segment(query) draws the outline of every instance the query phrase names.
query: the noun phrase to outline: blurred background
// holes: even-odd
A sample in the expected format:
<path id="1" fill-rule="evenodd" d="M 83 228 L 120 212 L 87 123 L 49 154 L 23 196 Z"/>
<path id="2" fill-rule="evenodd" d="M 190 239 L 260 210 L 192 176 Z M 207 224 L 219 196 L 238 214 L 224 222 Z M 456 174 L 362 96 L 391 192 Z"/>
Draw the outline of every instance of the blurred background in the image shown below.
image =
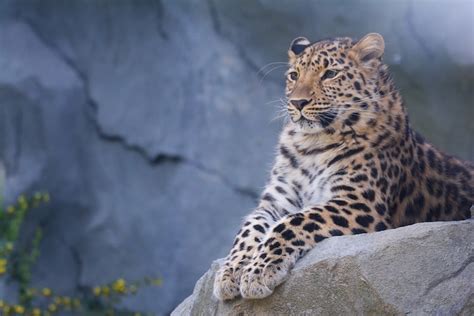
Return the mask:
<path id="1" fill-rule="evenodd" d="M 61 1 L 57 0 L 2 0 L 0 4 L 0 160 L 5 170 L 5 205 L 15 203 L 20 195 L 40 191 L 49 193 L 49 203 L 27 213 L 21 236 L 28 241 L 37 226 L 43 231 L 38 260 L 32 267 L 32 287 L 47 287 L 63 295 L 77 295 L 118 278 L 134 280 L 149 276 L 163 280 L 160 286 L 147 287 L 120 303 L 123 307 L 155 314 L 167 314 L 192 291 L 195 283 L 215 259 L 225 256 L 243 216 L 254 207 L 269 170 L 282 120 L 274 120 L 283 92 L 285 66 L 274 62 L 286 62 L 288 45 L 296 36 L 305 36 L 312 40 L 340 36 L 359 38 L 370 32 L 380 32 L 386 40 L 385 61 L 389 64 L 407 105 L 413 126 L 440 148 L 465 159 L 474 160 L 474 2 L 453 0 L 388 1 L 372 0 L 277 0 L 178 0 L 174 1 L 114 0 Z M 0 282 L 0 295 L 14 301 L 15 279 Z"/>

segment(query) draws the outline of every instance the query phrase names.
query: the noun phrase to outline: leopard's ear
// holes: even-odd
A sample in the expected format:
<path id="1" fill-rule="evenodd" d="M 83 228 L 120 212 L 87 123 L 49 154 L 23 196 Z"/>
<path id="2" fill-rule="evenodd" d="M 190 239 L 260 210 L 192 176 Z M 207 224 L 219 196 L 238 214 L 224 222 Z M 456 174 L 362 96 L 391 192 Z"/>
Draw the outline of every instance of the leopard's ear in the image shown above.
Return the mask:
<path id="1" fill-rule="evenodd" d="M 303 37 L 298 37 L 291 42 L 288 52 L 290 62 L 294 61 L 298 55 L 302 53 L 306 47 L 310 46 L 310 42 L 307 38 Z"/>
<path id="2" fill-rule="evenodd" d="M 382 35 L 375 33 L 369 33 L 361 39 L 351 48 L 350 55 L 357 61 L 366 64 L 377 59 L 380 60 L 384 53 L 385 44 Z"/>

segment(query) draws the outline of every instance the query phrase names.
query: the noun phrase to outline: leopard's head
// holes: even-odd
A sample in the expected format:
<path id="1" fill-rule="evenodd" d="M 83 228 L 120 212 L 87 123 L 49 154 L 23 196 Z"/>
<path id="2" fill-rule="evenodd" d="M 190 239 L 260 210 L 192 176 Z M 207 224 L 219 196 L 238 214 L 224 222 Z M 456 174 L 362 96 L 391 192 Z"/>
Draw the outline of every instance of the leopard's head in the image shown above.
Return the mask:
<path id="1" fill-rule="evenodd" d="M 376 100 L 380 97 L 378 85 L 379 79 L 387 72 L 382 62 L 382 56 L 384 52 L 384 41 L 382 35 L 375 33 L 371 33 L 356 42 L 349 38 L 338 38 L 311 43 L 308 39 L 301 37 L 295 39 L 291 44 L 288 52 L 290 66 L 287 72 L 286 88 L 287 106 L 288 112 L 292 122 L 296 128 L 309 133 L 316 132 L 329 128 L 337 129 L 349 125 L 358 123 L 361 119 L 369 117 L 374 110 L 370 105 L 372 101 Z"/>

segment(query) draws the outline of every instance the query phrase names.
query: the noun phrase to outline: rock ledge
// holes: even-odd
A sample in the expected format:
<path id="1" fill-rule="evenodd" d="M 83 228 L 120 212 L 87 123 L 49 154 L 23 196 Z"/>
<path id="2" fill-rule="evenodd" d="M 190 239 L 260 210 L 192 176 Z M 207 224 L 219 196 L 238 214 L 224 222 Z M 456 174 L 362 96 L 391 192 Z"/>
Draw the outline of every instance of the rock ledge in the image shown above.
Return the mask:
<path id="1" fill-rule="evenodd" d="M 193 293 L 173 311 L 172 315 L 343 315 L 365 314 L 378 315 L 424 314 L 451 315 L 474 315 L 474 220 L 457 222 L 421 223 L 393 230 L 363 235 L 334 237 L 324 241 L 297 263 L 286 282 L 279 286 L 270 297 L 260 300 L 246 300 L 240 299 L 223 303 L 214 298 L 212 294 L 214 275 L 219 265 L 220 260 L 215 261 L 210 269 L 197 283 Z"/>

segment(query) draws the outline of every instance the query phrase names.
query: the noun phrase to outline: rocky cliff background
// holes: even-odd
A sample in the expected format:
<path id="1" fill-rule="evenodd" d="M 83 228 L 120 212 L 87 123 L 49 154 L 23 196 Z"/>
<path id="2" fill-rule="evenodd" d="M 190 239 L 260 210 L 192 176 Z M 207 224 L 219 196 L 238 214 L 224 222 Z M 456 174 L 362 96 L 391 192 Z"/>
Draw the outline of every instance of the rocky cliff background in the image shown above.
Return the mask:
<path id="1" fill-rule="evenodd" d="M 168 313 L 191 292 L 195 282 L 209 267 L 212 260 L 225 255 L 241 219 L 254 205 L 269 169 L 281 121 L 275 120 L 277 101 L 283 94 L 283 66 L 272 62 L 286 62 L 286 49 L 293 37 L 304 36 L 314 40 L 337 36 L 360 37 L 369 32 L 380 32 L 386 39 L 385 61 L 390 65 L 410 112 L 413 125 L 436 145 L 465 159 L 474 160 L 474 39 L 474 6 L 470 0 L 397 1 L 263 0 L 113 1 L 5 0 L 0 3 L 0 157 L 6 168 L 6 200 L 13 201 L 22 191 L 47 190 L 53 202 L 47 207 L 36 211 L 28 218 L 29 225 L 40 224 L 45 233 L 39 261 L 34 270 L 34 285 L 50 285 L 63 294 L 73 294 L 99 283 L 105 283 L 120 276 L 132 279 L 150 275 L 163 277 L 163 284 L 126 301 L 124 305 L 159 314 Z"/>

